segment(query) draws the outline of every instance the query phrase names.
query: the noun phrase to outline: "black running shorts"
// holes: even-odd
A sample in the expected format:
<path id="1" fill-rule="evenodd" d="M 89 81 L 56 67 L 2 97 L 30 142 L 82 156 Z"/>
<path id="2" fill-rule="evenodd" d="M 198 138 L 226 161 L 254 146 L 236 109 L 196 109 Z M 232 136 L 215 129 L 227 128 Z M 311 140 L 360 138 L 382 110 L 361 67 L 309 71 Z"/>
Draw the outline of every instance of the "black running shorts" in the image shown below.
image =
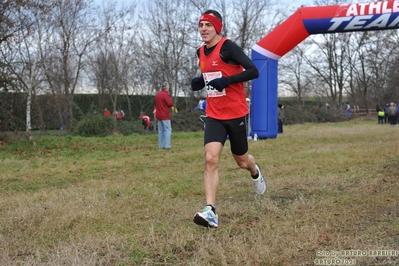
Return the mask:
<path id="1" fill-rule="evenodd" d="M 248 134 L 247 129 L 247 116 L 239 118 L 230 120 L 219 120 L 208 117 L 207 116 L 206 121 L 204 139 L 204 145 L 211 142 L 220 142 L 223 146 L 227 138 L 229 138 L 231 146 L 231 152 L 236 155 L 241 155 L 245 154 L 248 150 L 248 142 L 247 138 Z"/>

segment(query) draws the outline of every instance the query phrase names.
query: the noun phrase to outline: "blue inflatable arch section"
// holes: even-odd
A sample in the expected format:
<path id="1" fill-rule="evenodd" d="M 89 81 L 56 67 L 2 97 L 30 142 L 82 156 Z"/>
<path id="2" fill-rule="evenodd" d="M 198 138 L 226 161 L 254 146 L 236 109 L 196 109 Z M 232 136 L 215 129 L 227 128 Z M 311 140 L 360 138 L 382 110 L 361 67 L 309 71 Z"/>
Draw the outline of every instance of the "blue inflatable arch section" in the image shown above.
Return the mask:
<path id="1" fill-rule="evenodd" d="M 260 73 L 259 78 L 252 81 L 251 100 L 251 135 L 257 134 L 259 138 L 277 138 L 278 73 L 278 60 L 284 55 L 312 34 L 378 30 L 395 29 L 399 28 L 399 1 L 391 1 L 325 6 L 303 7 L 298 10 L 252 47 L 252 59 Z"/>

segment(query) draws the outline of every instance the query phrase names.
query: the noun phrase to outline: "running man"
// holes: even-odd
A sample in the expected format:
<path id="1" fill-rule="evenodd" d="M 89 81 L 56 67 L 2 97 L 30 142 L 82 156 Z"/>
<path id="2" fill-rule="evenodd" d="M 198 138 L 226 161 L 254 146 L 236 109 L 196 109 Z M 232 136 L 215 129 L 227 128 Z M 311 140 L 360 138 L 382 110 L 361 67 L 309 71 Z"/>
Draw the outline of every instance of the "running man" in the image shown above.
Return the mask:
<path id="1" fill-rule="evenodd" d="M 238 166 L 250 172 L 255 190 L 259 194 L 263 194 L 266 190 L 266 182 L 253 156 L 248 153 L 247 126 L 247 119 L 248 109 L 244 87 L 244 82 L 257 78 L 260 74 L 251 60 L 235 42 L 220 36 L 223 25 L 221 16 L 216 10 L 209 10 L 202 14 L 199 20 L 198 29 L 204 44 L 197 50 L 197 54 L 202 75 L 193 79 L 191 83 L 193 92 L 206 87 L 207 93 L 206 124 L 204 136 L 205 161 L 204 182 L 206 205 L 202 211 L 195 214 L 194 222 L 199 225 L 207 227 L 218 227 L 218 216 L 216 212 L 216 198 L 219 182 L 218 166 L 223 148 L 228 135 L 231 145 L 231 152 Z"/>

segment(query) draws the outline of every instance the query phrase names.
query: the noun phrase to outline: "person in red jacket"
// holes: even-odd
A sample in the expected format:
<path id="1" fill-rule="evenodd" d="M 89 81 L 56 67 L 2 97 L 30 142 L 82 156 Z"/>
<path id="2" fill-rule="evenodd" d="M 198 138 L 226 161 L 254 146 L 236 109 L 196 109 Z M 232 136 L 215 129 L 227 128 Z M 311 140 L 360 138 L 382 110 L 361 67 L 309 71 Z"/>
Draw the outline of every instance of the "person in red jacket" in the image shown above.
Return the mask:
<path id="1" fill-rule="evenodd" d="M 142 111 L 139 117 L 139 119 L 143 120 L 142 121 L 142 124 L 145 131 L 148 127 L 149 130 L 151 122 L 150 119 L 150 117 L 143 112 Z"/>
<path id="2" fill-rule="evenodd" d="M 111 116 L 111 114 L 110 110 L 109 110 L 106 108 L 105 107 L 103 114 L 104 116 L 109 117 Z"/>
<path id="3" fill-rule="evenodd" d="M 117 121 L 122 121 L 123 117 L 123 114 L 120 109 L 118 109 L 115 114 L 115 117 Z"/>
<path id="4" fill-rule="evenodd" d="M 204 43 L 197 51 L 198 62 L 202 75 L 193 79 L 191 85 L 193 91 L 202 90 L 205 86 L 207 91 L 206 122 L 204 137 L 205 161 L 204 182 L 206 205 L 202 211 L 196 213 L 193 220 L 196 224 L 208 227 L 218 227 L 218 215 L 216 215 L 216 195 L 219 183 L 219 177 L 218 166 L 223 147 L 228 136 L 233 157 L 239 167 L 248 170 L 256 193 L 263 194 L 266 190 L 266 183 L 258 165 L 252 155 L 248 154 L 247 122 L 248 109 L 244 87 L 244 82 L 259 77 L 259 72 L 251 60 L 236 43 L 220 35 L 223 25 L 221 16 L 217 11 L 209 10 L 201 15 L 198 25 L 199 32 Z"/>
<path id="5" fill-rule="evenodd" d="M 170 108 L 174 105 L 171 97 L 169 93 L 170 88 L 168 83 L 164 82 L 162 85 L 162 89 L 156 94 L 154 102 L 156 110 L 155 115 L 157 121 L 158 127 L 158 144 L 159 148 L 166 149 L 171 149 L 171 136 L 172 132 L 171 121 L 171 112 Z"/>

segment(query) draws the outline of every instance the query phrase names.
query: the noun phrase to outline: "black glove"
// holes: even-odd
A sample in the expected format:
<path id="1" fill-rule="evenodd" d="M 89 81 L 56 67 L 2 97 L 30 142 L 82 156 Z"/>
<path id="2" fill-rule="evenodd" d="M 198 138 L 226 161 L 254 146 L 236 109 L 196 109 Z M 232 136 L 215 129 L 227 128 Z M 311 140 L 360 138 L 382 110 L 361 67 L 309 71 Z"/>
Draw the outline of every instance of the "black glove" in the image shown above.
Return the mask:
<path id="1" fill-rule="evenodd" d="M 197 91 L 203 89 L 205 87 L 205 83 L 203 77 L 196 77 L 192 79 L 191 83 L 191 87 L 193 91 Z"/>
<path id="2" fill-rule="evenodd" d="M 224 90 L 223 89 L 228 87 L 229 84 L 228 83 L 225 77 L 220 77 L 222 78 L 217 78 L 212 80 L 208 82 L 208 85 L 216 89 L 220 92 Z"/>

